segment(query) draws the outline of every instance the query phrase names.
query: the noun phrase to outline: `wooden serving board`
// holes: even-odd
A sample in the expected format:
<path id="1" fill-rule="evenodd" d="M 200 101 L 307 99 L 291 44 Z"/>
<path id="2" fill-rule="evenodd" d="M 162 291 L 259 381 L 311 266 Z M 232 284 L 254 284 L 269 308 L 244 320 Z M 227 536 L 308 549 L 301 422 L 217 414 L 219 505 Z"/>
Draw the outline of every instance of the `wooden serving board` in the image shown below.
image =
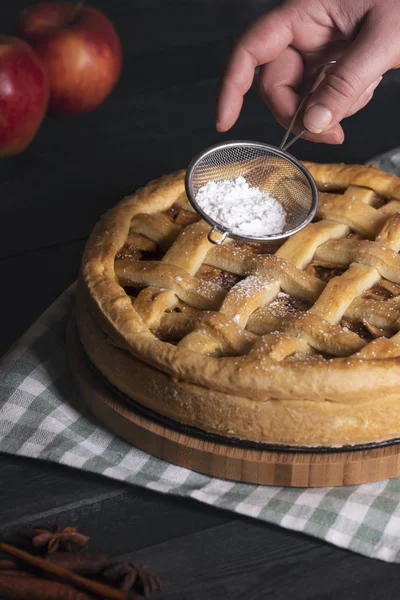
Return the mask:
<path id="1" fill-rule="evenodd" d="M 235 444 L 231 439 L 225 442 L 186 427 L 179 431 L 179 425 L 167 424 L 146 414 L 146 409 L 136 411 L 134 404 L 126 401 L 122 396 L 105 383 L 104 378 L 92 368 L 78 338 L 75 322 L 72 318 L 68 330 L 67 343 L 70 366 L 80 399 L 107 428 L 133 445 L 150 454 L 173 464 L 216 477 L 250 483 L 282 486 L 311 487 L 353 485 L 397 477 L 400 473 L 400 443 L 393 443 L 382 446 L 359 449 L 332 451 L 324 449 L 309 451 L 272 450 L 255 446 L 250 448 Z"/>

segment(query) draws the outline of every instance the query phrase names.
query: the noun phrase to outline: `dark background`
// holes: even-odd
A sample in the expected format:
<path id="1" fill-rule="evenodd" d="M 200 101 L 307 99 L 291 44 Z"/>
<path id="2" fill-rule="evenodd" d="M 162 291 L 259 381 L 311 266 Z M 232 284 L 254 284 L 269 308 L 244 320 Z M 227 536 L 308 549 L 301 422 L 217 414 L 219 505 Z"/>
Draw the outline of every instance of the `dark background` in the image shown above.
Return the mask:
<path id="1" fill-rule="evenodd" d="M 194 154 L 203 148 L 225 138 L 255 139 L 278 144 L 283 133 L 253 90 L 247 95 L 242 116 L 232 132 L 223 136 L 214 130 L 214 113 L 219 74 L 235 37 L 246 24 L 274 3 L 266 0 L 105 0 L 91 2 L 109 16 L 120 34 L 124 53 L 124 68 L 119 84 L 105 104 L 90 114 L 69 118 L 47 117 L 31 147 L 19 156 L 0 160 L 0 263 L 1 267 L 0 322 L 0 355 L 76 277 L 85 240 L 98 216 L 123 196 L 160 174 L 185 167 Z M 400 567 L 360 557 L 306 537 L 189 501 L 174 499 L 73 470 L 2 455 L 0 459 L 0 533 L 7 537 L 34 523 L 50 523 L 57 518 L 64 524 L 78 523 L 92 538 L 94 548 L 150 563 L 165 582 L 162 598 L 180 599 L 259 598 L 294 600 L 341 598 L 367 600 L 399 596 Z M 311 160 L 360 162 L 399 144 L 399 73 L 387 73 L 368 108 L 345 122 L 346 141 L 341 148 L 298 142 L 292 151 L 297 157 Z M 13 0 L 0 6 L 0 33 L 12 33 L 17 12 L 34 2 Z"/>

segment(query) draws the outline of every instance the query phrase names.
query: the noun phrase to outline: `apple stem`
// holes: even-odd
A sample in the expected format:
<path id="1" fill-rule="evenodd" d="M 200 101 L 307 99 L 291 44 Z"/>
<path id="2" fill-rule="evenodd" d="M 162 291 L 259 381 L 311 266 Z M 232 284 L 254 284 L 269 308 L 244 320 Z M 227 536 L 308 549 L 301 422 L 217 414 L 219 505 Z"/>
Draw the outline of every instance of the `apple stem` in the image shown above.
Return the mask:
<path id="1" fill-rule="evenodd" d="M 75 17 L 78 12 L 82 7 L 84 3 L 83 1 L 79 1 L 73 5 L 71 12 L 68 15 L 65 24 L 65 26 L 71 24 L 73 21 Z"/>

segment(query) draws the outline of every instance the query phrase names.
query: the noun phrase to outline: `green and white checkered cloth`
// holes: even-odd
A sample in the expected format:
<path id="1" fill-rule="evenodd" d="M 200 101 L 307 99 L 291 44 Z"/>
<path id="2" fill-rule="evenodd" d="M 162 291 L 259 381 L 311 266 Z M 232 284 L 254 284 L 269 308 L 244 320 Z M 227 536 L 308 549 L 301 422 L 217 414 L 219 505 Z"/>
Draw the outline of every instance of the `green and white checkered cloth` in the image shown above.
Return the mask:
<path id="1" fill-rule="evenodd" d="M 367 556 L 391 562 L 400 562 L 400 479 L 349 487 L 308 489 L 259 486 L 212 478 L 166 463 L 137 449 L 110 433 L 83 408 L 79 411 L 72 380 L 68 370 L 65 349 L 66 324 L 74 293 L 73 286 L 55 302 L 10 351 L 0 363 L 0 452 L 38 458 L 97 473 L 164 493 L 187 497 L 218 507 L 308 534 Z"/>

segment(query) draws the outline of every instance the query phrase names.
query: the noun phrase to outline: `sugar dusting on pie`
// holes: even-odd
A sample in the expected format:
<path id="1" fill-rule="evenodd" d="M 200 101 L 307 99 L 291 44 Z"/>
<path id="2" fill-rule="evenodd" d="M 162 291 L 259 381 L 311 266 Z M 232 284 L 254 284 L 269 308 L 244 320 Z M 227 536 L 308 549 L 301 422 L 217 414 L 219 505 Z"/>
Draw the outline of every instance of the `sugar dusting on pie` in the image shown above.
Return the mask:
<path id="1" fill-rule="evenodd" d="M 341 446 L 400 438 L 400 178 L 374 168 L 355 165 L 306 163 L 320 188 L 321 202 L 314 222 L 278 246 L 228 240 L 218 247 L 208 241 L 209 226 L 192 210 L 184 192 L 184 172 L 175 173 L 154 181 L 113 207 L 98 223 L 87 244 L 83 260 L 78 295 L 78 327 L 81 340 L 92 362 L 116 387 L 148 407 L 179 422 L 224 435 L 256 441 L 298 446 Z"/>

